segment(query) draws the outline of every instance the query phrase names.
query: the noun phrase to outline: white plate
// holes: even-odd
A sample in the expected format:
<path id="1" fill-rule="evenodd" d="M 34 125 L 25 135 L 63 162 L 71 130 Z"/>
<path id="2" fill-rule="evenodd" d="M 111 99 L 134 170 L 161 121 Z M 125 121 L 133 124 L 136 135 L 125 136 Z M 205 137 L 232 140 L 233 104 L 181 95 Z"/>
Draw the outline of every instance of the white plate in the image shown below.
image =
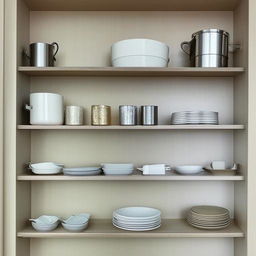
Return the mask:
<path id="1" fill-rule="evenodd" d="M 97 171 L 101 169 L 101 167 L 79 167 L 75 168 L 64 168 L 63 171 L 74 172 L 72 171 L 77 172 L 88 172 Z"/>
<path id="2" fill-rule="evenodd" d="M 126 208 L 121 208 L 114 211 L 113 216 L 115 216 L 118 218 L 124 219 L 128 219 L 132 220 L 133 219 L 137 220 L 141 219 L 146 220 L 153 219 L 160 216 L 161 214 L 161 213 L 158 209 L 146 207 L 124 207 Z"/>
<path id="3" fill-rule="evenodd" d="M 70 172 L 64 171 L 64 175 L 75 176 L 93 176 L 101 174 L 103 172 L 100 170 L 96 171 L 86 172 Z"/>
<path id="4" fill-rule="evenodd" d="M 157 229 L 162 226 L 161 225 L 161 224 L 158 226 L 150 228 L 131 228 L 121 227 L 113 223 L 114 226 L 120 229 L 126 230 L 129 231 L 139 231 L 137 232 L 142 231 L 149 231 Z"/>
<path id="5" fill-rule="evenodd" d="M 129 175 L 133 173 L 133 169 L 129 170 L 120 170 L 122 171 L 118 170 L 112 170 L 103 168 L 103 171 L 105 175 Z"/>
<path id="6" fill-rule="evenodd" d="M 178 166 L 174 167 L 174 170 L 180 174 L 185 175 L 197 174 L 203 171 L 203 166 L 195 165 L 181 165 L 183 166 Z"/>
<path id="7" fill-rule="evenodd" d="M 146 220 L 139 218 L 141 219 L 134 219 L 134 218 L 130 220 L 131 219 L 123 218 L 119 217 L 115 215 L 114 217 L 113 215 L 113 220 L 121 222 L 128 224 L 148 224 L 156 222 L 160 220 L 161 220 L 161 216 L 160 216 L 156 218 L 146 219 Z"/>
<path id="8" fill-rule="evenodd" d="M 161 220 L 153 223 L 151 224 L 126 224 L 113 220 L 112 222 L 116 224 L 117 225 L 124 227 L 133 228 L 148 228 L 160 225 L 161 224 Z"/>

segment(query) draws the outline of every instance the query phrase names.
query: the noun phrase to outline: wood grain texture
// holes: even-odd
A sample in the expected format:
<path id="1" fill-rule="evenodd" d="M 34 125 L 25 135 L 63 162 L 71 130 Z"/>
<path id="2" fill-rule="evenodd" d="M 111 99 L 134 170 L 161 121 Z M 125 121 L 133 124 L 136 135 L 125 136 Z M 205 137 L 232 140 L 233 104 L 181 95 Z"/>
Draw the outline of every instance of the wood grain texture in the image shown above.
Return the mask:
<path id="1" fill-rule="evenodd" d="M 245 129 L 245 125 L 167 125 L 145 126 L 139 126 L 141 125 L 133 126 L 121 126 L 117 125 L 105 126 L 92 126 L 88 125 L 84 126 L 76 126 L 60 125 L 52 126 L 44 125 L 46 126 L 38 125 L 18 125 L 18 129 L 25 130 L 241 130 Z"/>
<path id="2" fill-rule="evenodd" d="M 140 173 L 135 172 L 134 174 L 130 175 L 111 175 L 105 176 L 107 175 L 89 176 L 77 176 L 55 175 L 21 175 L 17 176 L 17 180 L 22 181 L 239 181 L 244 180 L 244 177 L 240 175 L 229 175 L 221 176 L 213 175 L 206 173 L 206 172 L 200 175 L 179 175 L 173 172 L 169 172 L 165 175 L 142 175 L 140 171 Z"/>
<path id="3" fill-rule="evenodd" d="M 65 11 L 69 10 L 76 11 L 82 11 L 84 10 L 91 11 L 95 10 L 100 11 L 137 11 L 141 10 L 148 11 L 164 11 L 168 10 L 177 11 L 189 11 L 193 10 L 200 11 L 204 10 L 207 11 L 214 11 L 218 10 L 220 11 L 233 10 L 238 2 L 237 0 L 214 0 L 216 1 L 207 0 L 203 1 L 199 0 L 189 1 L 191 0 L 158 0 L 157 2 L 153 0 L 143 0 L 139 1 L 133 0 L 128 1 L 122 0 L 110 0 L 106 1 L 102 0 L 85 0 L 87 1 L 75 0 L 71 1 L 65 0 L 25 0 L 25 1 L 31 10 L 50 11 Z"/>
<path id="4" fill-rule="evenodd" d="M 244 72 L 244 68 L 240 67 L 214 68 L 202 68 L 188 67 L 148 68 L 126 68 L 104 67 L 47 67 L 43 68 L 33 67 L 18 67 L 19 72 L 20 72 L 30 76 L 126 76 L 135 77 L 139 76 L 144 77 L 231 77 L 236 76 Z"/>
<path id="5" fill-rule="evenodd" d="M 91 222 L 87 230 L 79 233 L 72 233 L 67 231 L 60 227 L 53 231 L 48 233 L 44 233 L 35 231 L 32 227 L 28 227 L 21 231 L 17 235 L 18 237 L 29 238 L 217 238 L 217 237 L 221 238 L 228 237 L 232 238 L 237 237 L 244 237 L 244 233 L 239 229 L 239 227 L 232 223 L 229 227 L 221 230 L 203 230 L 195 228 L 189 225 L 185 220 L 181 219 L 170 219 L 162 220 L 162 226 L 158 229 L 152 231 L 144 232 L 132 232 L 121 230 L 113 226 L 110 219 L 99 219 Z"/>

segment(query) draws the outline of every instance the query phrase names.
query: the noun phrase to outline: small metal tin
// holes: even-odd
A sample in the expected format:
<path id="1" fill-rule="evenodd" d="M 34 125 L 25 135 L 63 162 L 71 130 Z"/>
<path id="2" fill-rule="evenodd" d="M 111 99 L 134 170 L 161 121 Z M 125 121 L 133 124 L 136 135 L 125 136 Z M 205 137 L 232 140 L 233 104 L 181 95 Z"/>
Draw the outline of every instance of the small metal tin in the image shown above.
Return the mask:
<path id="1" fill-rule="evenodd" d="M 66 106 L 65 117 L 65 124 L 68 125 L 83 125 L 83 108 L 79 106 Z"/>
<path id="2" fill-rule="evenodd" d="M 93 105 L 91 108 L 91 124 L 93 125 L 104 126 L 111 125 L 111 107 L 106 105 Z"/>
<path id="3" fill-rule="evenodd" d="M 129 126 L 137 125 L 137 107 L 133 105 L 123 105 L 119 106 L 119 121 L 120 125 Z"/>
<path id="4" fill-rule="evenodd" d="M 158 125 L 158 106 L 152 105 L 143 105 L 145 106 L 141 106 L 141 121 L 142 125 Z"/>

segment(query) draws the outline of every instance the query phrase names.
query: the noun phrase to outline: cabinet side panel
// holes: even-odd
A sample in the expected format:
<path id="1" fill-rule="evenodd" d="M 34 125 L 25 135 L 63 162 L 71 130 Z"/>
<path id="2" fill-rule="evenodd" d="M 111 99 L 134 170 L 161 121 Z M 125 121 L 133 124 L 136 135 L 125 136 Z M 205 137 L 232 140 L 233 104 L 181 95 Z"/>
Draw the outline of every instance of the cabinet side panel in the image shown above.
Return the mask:
<path id="1" fill-rule="evenodd" d="M 245 182 L 240 182 L 235 184 L 235 216 L 240 227 L 246 232 L 247 230 L 247 182 L 249 178 L 249 173 L 255 170 L 251 170 L 247 160 L 248 156 L 248 130 L 242 131 L 235 132 L 234 139 L 234 160 L 241 165 L 241 171 L 245 177 Z M 248 71 L 248 21 L 247 23 L 248 15 L 248 0 L 243 0 L 234 12 L 234 42 L 241 44 L 241 48 L 235 55 L 234 61 L 236 66 L 244 66 Z M 248 74 L 246 70 L 245 74 L 239 76 L 234 79 L 234 119 L 235 123 L 241 123 L 248 124 Z M 235 239 L 235 256 L 243 256 L 247 255 L 247 241 L 245 237 L 240 239 Z"/>

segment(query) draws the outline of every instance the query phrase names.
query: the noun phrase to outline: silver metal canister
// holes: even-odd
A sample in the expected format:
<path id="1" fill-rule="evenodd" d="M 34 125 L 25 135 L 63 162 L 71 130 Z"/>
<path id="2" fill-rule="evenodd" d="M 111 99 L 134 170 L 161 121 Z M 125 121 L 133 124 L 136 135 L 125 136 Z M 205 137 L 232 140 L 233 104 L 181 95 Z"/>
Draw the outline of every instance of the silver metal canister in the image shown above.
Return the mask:
<path id="1" fill-rule="evenodd" d="M 55 42 L 51 43 L 52 44 L 38 42 L 36 43 L 34 43 L 30 44 L 30 57 L 29 55 L 25 53 L 27 57 L 29 60 L 30 66 L 41 67 L 49 67 L 54 66 L 54 62 L 56 61 L 55 57 L 59 49 L 59 45 Z M 54 52 L 54 48 L 56 48 L 55 50 Z"/>
<path id="2" fill-rule="evenodd" d="M 119 107 L 119 121 L 120 125 L 125 125 L 129 126 L 137 125 L 137 107 L 132 105 L 122 105 L 120 106 Z"/>
<path id="3" fill-rule="evenodd" d="M 68 125 L 83 125 L 83 108 L 79 106 L 66 106 L 65 117 L 65 124 Z"/>
<path id="4" fill-rule="evenodd" d="M 145 106 L 141 106 L 141 121 L 142 125 L 158 125 L 158 106 L 152 105 L 143 105 Z"/>
<path id="5" fill-rule="evenodd" d="M 229 37 L 229 33 L 225 31 L 217 29 L 205 29 L 192 34 L 192 40 L 189 42 L 182 42 L 181 45 L 182 50 L 190 56 L 191 66 L 198 67 L 228 67 L 228 59 Z"/>
<path id="6" fill-rule="evenodd" d="M 93 105 L 91 108 L 91 124 L 93 125 L 102 126 L 111 125 L 111 107 L 106 105 Z"/>

